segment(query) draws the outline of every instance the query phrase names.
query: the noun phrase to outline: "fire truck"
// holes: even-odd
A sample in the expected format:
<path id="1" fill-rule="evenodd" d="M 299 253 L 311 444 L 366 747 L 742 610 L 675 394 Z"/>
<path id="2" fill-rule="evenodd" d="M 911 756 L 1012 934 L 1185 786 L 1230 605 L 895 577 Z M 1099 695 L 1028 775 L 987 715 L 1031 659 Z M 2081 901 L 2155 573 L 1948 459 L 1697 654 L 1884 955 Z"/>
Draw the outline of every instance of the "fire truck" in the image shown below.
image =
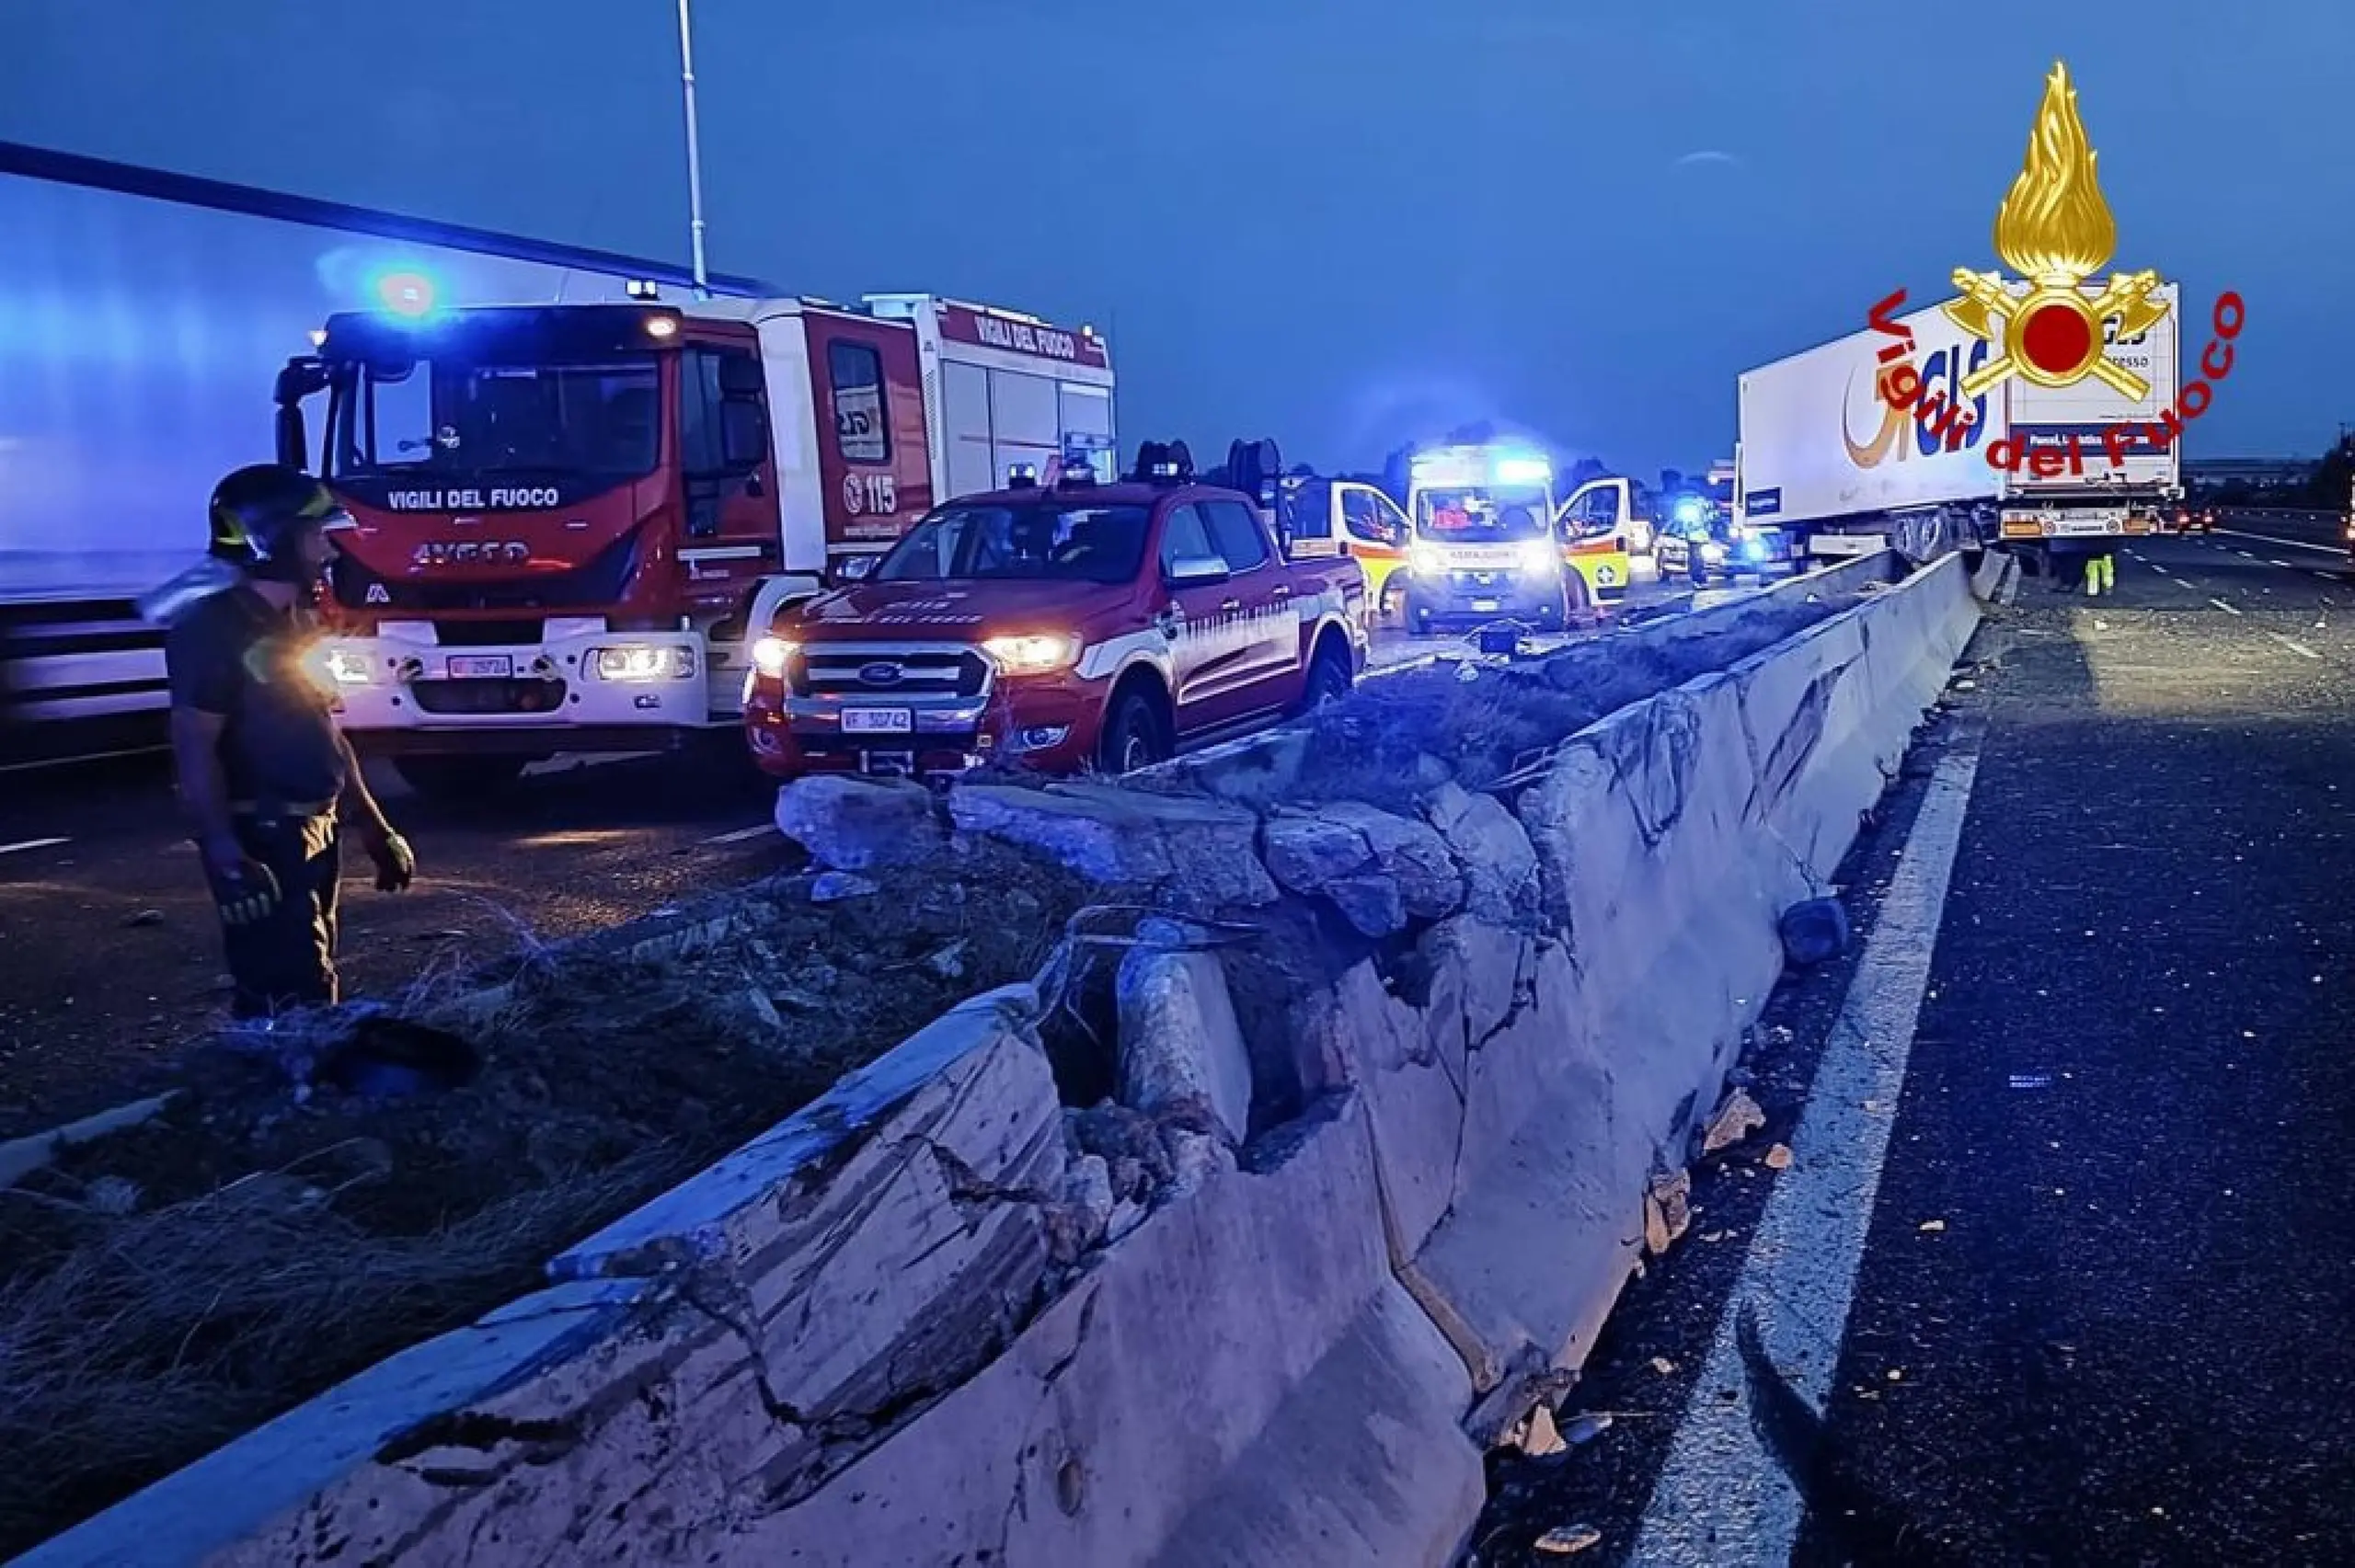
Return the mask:
<path id="1" fill-rule="evenodd" d="M 347 729 L 362 751 L 385 755 L 422 793 L 468 795 L 506 784 L 531 762 L 561 753 L 658 751 L 740 727 L 753 646 L 782 611 L 869 564 L 940 500 L 1004 487 L 1015 469 L 1075 460 L 1114 478 L 1112 372 L 1103 339 L 1024 315 L 921 294 L 869 295 L 856 308 L 809 298 L 727 298 L 668 303 L 651 288 L 623 303 L 441 307 L 425 279 L 391 280 L 385 310 L 335 315 L 278 377 L 281 460 L 307 464 L 306 403 L 323 399 L 317 469 L 356 518 L 330 573 L 335 629 L 325 652 Z"/>

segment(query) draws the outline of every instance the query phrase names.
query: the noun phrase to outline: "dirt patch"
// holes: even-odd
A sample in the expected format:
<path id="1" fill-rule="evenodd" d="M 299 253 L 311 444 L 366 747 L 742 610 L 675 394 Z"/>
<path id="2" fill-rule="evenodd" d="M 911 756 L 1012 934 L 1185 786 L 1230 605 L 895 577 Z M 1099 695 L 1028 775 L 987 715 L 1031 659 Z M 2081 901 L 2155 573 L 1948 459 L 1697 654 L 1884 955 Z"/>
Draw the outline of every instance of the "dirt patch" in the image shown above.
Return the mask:
<path id="1" fill-rule="evenodd" d="M 159 1120 L 77 1149 L 0 1197 L 0 1557 L 24 1549 L 404 1346 L 463 1324 L 541 1283 L 546 1258 L 792 1113 L 968 995 L 1034 974 L 1084 895 L 1076 881 L 1015 851 L 982 843 L 948 864 L 875 874 L 873 893 L 813 904 L 808 876 L 764 885 L 727 901 L 728 926 L 691 956 L 662 963 L 617 961 L 595 946 L 524 952 L 495 1015 L 461 1009 L 448 985 L 422 988 L 397 1013 L 464 1035 L 486 1058 L 478 1078 L 456 1091 L 387 1102 L 288 1085 L 319 1039 L 350 1033 L 350 1013 L 290 1022 L 261 1048 L 208 1048 L 180 1073 L 181 1099 Z"/>

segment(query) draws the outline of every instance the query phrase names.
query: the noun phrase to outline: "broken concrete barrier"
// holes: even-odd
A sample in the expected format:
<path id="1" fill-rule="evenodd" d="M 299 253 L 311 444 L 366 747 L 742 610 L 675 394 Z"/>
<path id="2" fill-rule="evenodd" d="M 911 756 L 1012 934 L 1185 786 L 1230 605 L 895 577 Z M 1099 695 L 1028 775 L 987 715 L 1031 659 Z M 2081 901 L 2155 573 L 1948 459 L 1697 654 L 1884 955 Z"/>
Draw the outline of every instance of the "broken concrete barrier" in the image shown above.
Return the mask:
<path id="1" fill-rule="evenodd" d="M 1093 782 L 1052 784 L 1045 788 L 962 784 L 950 793 L 950 813 L 958 830 L 994 837 L 1034 850 L 1097 884 L 1144 887 L 1162 893 L 1172 906 L 1190 912 L 1269 903 L 1280 895 L 1256 852 L 1259 818 L 1246 807 L 1198 797 L 1156 795 Z"/>
<path id="2" fill-rule="evenodd" d="M 794 780 L 778 789 L 775 810 L 775 825 L 784 836 L 802 845 L 820 866 L 854 874 L 878 867 L 918 863 L 936 853 L 948 839 L 934 794 L 922 784 L 907 780 L 872 779 L 821 774 Z"/>
<path id="3" fill-rule="evenodd" d="M 1948 560 L 1772 648 L 1561 738 L 1503 798 L 1427 791 L 1419 819 L 1365 808 L 1269 818 L 1242 803 L 1095 785 L 957 791 L 957 827 L 1028 842 L 1109 884 L 1152 887 L 1166 904 L 1279 903 L 1277 823 L 1310 819 L 1282 881 L 1386 887 L 1398 939 L 1284 970 L 1289 995 L 1240 1010 L 1246 1051 L 1282 1051 L 1299 1102 L 1241 1149 L 1184 1124 L 1205 1104 L 1223 1135 L 1250 1105 L 1206 969 L 1135 968 L 1122 1030 L 1156 1053 L 1124 1081 L 1131 1105 L 1063 1106 L 1022 987 L 956 1010 L 778 1128 L 556 1260 L 551 1288 L 368 1372 L 33 1553 L 29 1563 L 624 1561 L 729 1564 L 999 1563 L 1078 1568 L 1297 1562 L 1436 1566 L 1461 1552 L 1482 1502 L 1481 1449 L 1579 1368 L 1636 1261 L 1688 1219 L 1676 1176 L 1782 967 L 1779 912 L 1817 891 L 1881 790 L 1979 612 L 1960 562 Z M 1262 916 L 1271 931 L 1311 928 L 1304 893 Z M 1166 977 L 1157 1005 L 1139 1003 L 1149 973 Z"/>
<path id="4" fill-rule="evenodd" d="M 1184 950 L 1186 928 L 1166 920 L 1147 920 L 1135 933 L 1142 943 L 1122 961 L 1115 982 L 1119 1026 L 1118 1068 L 1120 1103 L 1156 1118 L 1195 1111 L 1211 1117 L 1230 1146 L 1241 1146 L 1249 1131 L 1253 1074 L 1251 1062 L 1216 953 Z"/>

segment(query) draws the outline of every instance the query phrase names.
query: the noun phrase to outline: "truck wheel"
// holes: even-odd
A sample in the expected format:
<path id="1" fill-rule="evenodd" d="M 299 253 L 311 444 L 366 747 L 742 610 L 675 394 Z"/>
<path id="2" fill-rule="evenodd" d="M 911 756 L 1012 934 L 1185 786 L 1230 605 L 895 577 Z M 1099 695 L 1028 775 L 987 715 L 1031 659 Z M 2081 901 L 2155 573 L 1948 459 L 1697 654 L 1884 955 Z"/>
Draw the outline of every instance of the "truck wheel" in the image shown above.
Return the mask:
<path id="1" fill-rule="evenodd" d="M 1128 773 L 1166 759 L 1170 751 L 1156 706 L 1143 691 L 1132 688 L 1120 693 L 1113 702 L 1098 747 L 1098 771 L 1114 775 Z"/>
<path id="2" fill-rule="evenodd" d="M 1328 641 L 1319 646 L 1314 656 L 1307 675 L 1302 708 L 1303 713 L 1310 713 L 1347 697 L 1353 687 L 1353 676 L 1348 656 Z"/>
<path id="3" fill-rule="evenodd" d="M 396 758 L 393 762 L 394 771 L 416 793 L 431 800 L 465 804 L 496 795 L 513 786 L 529 762 L 521 757 L 419 756 Z"/>

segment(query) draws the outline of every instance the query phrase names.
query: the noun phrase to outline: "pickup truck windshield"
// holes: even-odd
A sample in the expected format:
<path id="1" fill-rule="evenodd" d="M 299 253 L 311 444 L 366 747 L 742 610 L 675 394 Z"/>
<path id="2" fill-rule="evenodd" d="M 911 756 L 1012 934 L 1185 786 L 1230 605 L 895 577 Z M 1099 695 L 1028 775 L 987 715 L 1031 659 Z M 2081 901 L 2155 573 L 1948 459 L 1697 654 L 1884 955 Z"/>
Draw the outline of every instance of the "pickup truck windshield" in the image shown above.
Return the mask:
<path id="1" fill-rule="evenodd" d="M 1546 537 L 1550 510 L 1546 495 L 1541 488 L 1426 489 L 1417 493 L 1415 521 L 1418 536 L 1438 543 L 1488 544 Z"/>
<path id="2" fill-rule="evenodd" d="M 1044 502 L 1021 505 L 952 503 L 923 519 L 879 564 L 870 581 L 972 580 L 1063 580 L 1112 584 L 1134 580 L 1143 566 L 1149 520 L 1147 508 Z"/>
<path id="3" fill-rule="evenodd" d="M 653 358 L 545 366 L 422 360 L 406 369 L 378 366 L 356 367 L 339 392 L 332 473 L 337 476 L 413 479 L 521 472 L 635 478 L 652 472 L 658 460 L 661 406 L 660 370 Z"/>

